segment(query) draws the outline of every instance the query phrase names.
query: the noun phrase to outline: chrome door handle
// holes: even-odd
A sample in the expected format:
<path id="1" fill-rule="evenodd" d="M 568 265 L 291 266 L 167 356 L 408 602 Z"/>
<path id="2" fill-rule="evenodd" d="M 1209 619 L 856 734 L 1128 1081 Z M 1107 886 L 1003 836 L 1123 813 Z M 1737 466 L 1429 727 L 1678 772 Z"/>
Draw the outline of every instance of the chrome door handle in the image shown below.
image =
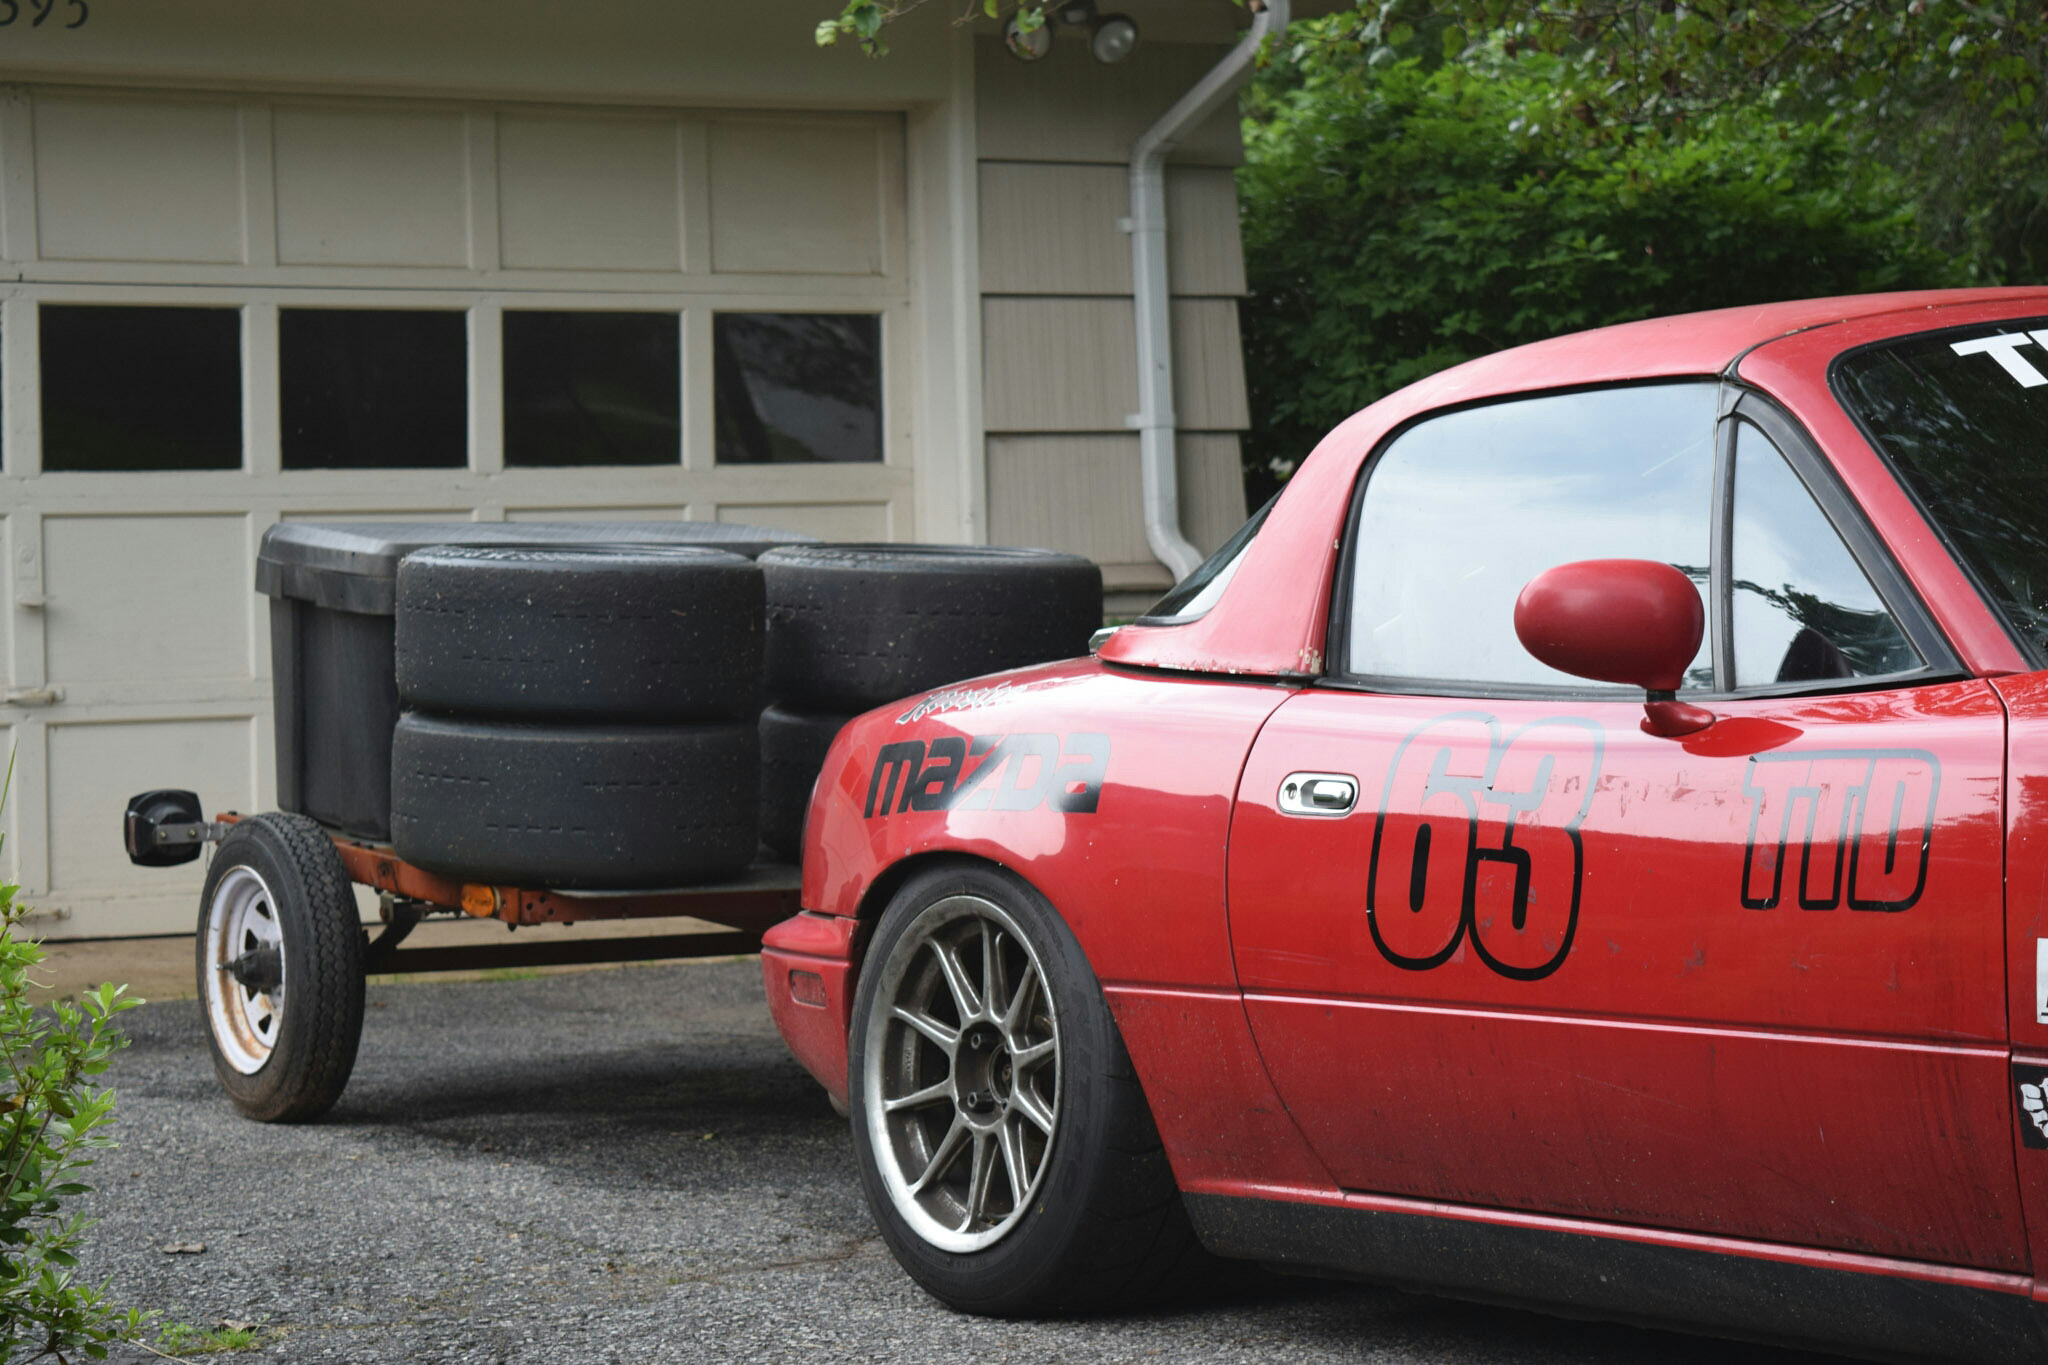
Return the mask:
<path id="1" fill-rule="evenodd" d="M 1298 772 L 1287 775 L 1280 785 L 1277 803 L 1283 813 L 1307 816 L 1335 817 L 1348 814 L 1355 805 L 1358 788 L 1356 779 L 1349 775 L 1313 772 Z"/>

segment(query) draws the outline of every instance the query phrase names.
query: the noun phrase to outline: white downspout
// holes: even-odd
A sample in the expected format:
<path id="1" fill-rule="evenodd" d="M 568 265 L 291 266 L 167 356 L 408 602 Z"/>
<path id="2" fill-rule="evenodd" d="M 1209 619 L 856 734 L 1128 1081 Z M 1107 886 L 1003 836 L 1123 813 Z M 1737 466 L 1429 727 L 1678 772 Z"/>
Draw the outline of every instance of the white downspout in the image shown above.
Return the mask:
<path id="1" fill-rule="evenodd" d="M 1144 518 L 1148 545 L 1179 582 L 1204 559 L 1180 530 L 1172 362 L 1172 343 L 1164 162 L 1185 131 L 1199 124 L 1234 96 L 1248 76 L 1265 37 L 1288 24 L 1290 0 L 1248 0 L 1256 15 L 1250 29 L 1237 46 L 1134 143 L 1130 163 L 1130 214 L 1140 411 L 1127 421 L 1139 431 Z"/>

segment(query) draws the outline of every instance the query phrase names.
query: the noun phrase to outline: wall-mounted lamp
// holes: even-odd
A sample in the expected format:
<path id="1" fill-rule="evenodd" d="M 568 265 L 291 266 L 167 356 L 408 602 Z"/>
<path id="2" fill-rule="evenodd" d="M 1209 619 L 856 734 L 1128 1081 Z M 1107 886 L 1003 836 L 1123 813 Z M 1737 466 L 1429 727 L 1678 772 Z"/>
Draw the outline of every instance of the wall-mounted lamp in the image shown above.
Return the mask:
<path id="1" fill-rule="evenodd" d="M 1119 13 L 1099 14 L 1097 0 L 1064 0 L 1047 10 L 1041 25 L 1028 31 L 1023 28 L 1020 14 L 1013 14 L 1002 30 L 1003 40 L 1009 51 L 1021 60 L 1036 61 L 1048 55 L 1052 46 L 1054 22 L 1090 30 L 1089 49 L 1096 60 L 1105 64 L 1121 62 L 1131 54 L 1139 39 L 1138 25 L 1129 16 Z"/>
<path id="2" fill-rule="evenodd" d="M 1049 20 L 1030 30 L 1022 28 L 1022 14 L 1015 14 L 1005 24 L 1002 30 L 1003 43 L 1012 55 L 1023 61 L 1038 61 L 1049 54 L 1053 40 L 1053 28 Z"/>

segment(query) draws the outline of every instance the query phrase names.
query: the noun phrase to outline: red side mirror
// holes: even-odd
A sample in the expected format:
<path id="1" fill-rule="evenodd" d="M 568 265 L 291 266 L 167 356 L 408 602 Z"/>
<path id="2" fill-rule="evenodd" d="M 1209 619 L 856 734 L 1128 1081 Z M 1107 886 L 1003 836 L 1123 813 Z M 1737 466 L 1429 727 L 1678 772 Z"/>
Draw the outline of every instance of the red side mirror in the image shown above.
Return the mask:
<path id="1" fill-rule="evenodd" d="M 1527 583 L 1517 601 L 1513 620 L 1519 640 L 1536 659 L 1560 671 L 1598 681 L 1643 687 L 1650 695 L 1644 729 L 1661 736 L 1689 733 L 1713 722 L 1711 713 L 1672 699 L 1704 636 L 1705 609 L 1691 579 L 1670 565 L 1646 560 L 1613 559 L 1581 561 L 1554 567 Z"/>

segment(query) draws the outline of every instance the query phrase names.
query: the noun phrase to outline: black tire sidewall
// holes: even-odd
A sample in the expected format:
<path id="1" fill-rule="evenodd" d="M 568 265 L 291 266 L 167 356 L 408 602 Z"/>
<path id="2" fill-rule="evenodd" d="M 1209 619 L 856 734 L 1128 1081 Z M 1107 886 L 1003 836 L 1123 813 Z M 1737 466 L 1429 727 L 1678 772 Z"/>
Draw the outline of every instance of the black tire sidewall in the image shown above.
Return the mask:
<path id="1" fill-rule="evenodd" d="M 464 880 L 579 890 L 647 889 L 694 884 L 738 875 L 754 860 L 758 843 L 760 743 L 756 726 L 744 721 L 688 726 L 536 724 L 406 712 L 393 730 L 391 819 L 395 851 L 421 868 Z"/>
<path id="2" fill-rule="evenodd" d="M 364 1013 L 363 935 L 345 873 L 320 827 L 302 816 L 270 814 L 243 819 L 224 838 L 209 867 L 202 889 L 195 962 L 202 1015 L 216 1076 L 242 1114 L 263 1121 L 294 1121 L 318 1117 L 337 1099 L 351 1071 Z M 283 1014 L 271 1054 L 256 1072 L 244 1074 L 228 1062 L 214 1033 L 207 997 L 207 974 L 219 970 L 208 958 L 210 910 L 221 881 L 236 867 L 247 867 L 265 882 L 277 918 L 287 973 Z M 334 862 L 327 869 L 312 865 L 322 854 Z"/>
<path id="3" fill-rule="evenodd" d="M 1039 1311 L 1078 1296 L 1065 1287 L 1089 1233 L 1089 1209 L 1099 1202 L 1107 1170 L 1101 1158 L 1115 1124 L 1112 1083 L 1124 1053 L 1097 980 L 1074 936 L 1051 905 L 1024 881 L 992 867 L 952 864 L 915 876 L 893 897 L 863 958 L 864 968 L 858 985 L 849 1042 L 849 1116 L 861 1184 L 883 1238 L 906 1271 L 934 1296 L 962 1311 L 1000 1315 Z M 1012 915 L 1037 952 L 1057 1013 L 1061 1050 L 1059 1121 L 1048 1165 L 1026 1218 L 992 1246 L 966 1254 L 944 1251 L 923 1240 L 897 1213 L 877 1169 L 866 1121 L 865 1066 L 869 1021 L 877 1005 L 884 965 L 920 912 L 939 900 L 962 893 L 988 900 Z"/>
<path id="4" fill-rule="evenodd" d="M 1101 570 L 1085 558 L 1048 551 L 976 547 L 834 545 L 784 548 L 763 555 L 767 617 L 765 672 L 768 697 L 787 706 L 822 713 L 855 713 L 962 679 L 1082 655 L 1102 618 Z"/>
<path id="5" fill-rule="evenodd" d="M 844 714 L 814 714 L 772 705 L 763 710 L 759 722 L 761 766 L 760 793 L 760 842 L 772 853 L 793 862 L 801 860 L 808 811 L 817 780 L 836 735 L 852 717 Z"/>
<path id="6" fill-rule="evenodd" d="M 438 547 L 409 554 L 398 568 L 394 639 L 396 677 L 403 704 L 427 710 L 504 719 L 671 723 L 750 719 L 759 708 L 765 628 L 763 573 L 751 560 L 710 547 L 604 546 Z"/>

